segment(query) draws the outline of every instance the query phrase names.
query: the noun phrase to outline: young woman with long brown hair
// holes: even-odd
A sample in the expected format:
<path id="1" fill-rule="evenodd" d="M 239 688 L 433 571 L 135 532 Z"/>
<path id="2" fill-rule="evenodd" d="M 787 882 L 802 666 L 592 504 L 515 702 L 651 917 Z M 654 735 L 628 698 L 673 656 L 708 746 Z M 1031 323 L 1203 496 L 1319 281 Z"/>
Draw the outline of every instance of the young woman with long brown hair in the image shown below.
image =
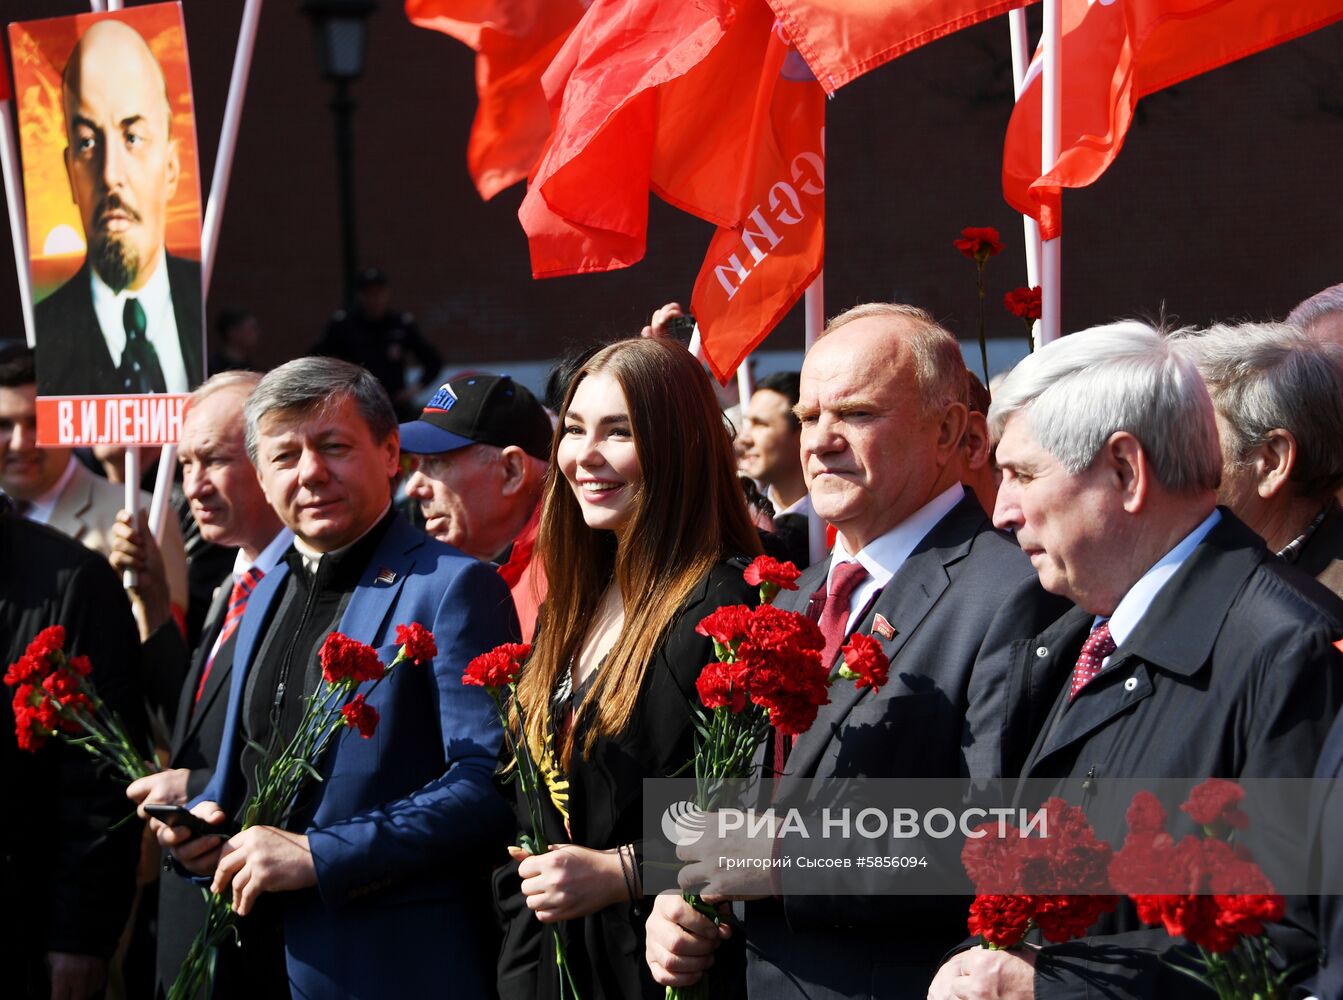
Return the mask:
<path id="1" fill-rule="evenodd" d="M 521 886 L 500 964 L 500 992 L 505 998 L 558 996 L 554 956 L 542 923 L 559 922 L 582 1000 L 661 997 L 644 963 L 644 910 L 635 867 L 641 855 L 642 780 L 669 776 L 686 764 L 693 751 L 692 707 L 699 670 L 713 659 L 712 641 L 694 632 L 696 624 L 717 606 L 756 602 L 741 573 L 760 547 L 737 480 L 731 443 L 703 369 L 679 343 L 638 338 L 606 346 L 580 368 L 568 390 L 553 450 L 537 546 L 545 567 L 548 592 L 534 649 L 518 684 L 528 743 L 568 782 L 567 801 L 552 795 L 546 819 L 552 851 L 535 857 L 514 849 Z"/>

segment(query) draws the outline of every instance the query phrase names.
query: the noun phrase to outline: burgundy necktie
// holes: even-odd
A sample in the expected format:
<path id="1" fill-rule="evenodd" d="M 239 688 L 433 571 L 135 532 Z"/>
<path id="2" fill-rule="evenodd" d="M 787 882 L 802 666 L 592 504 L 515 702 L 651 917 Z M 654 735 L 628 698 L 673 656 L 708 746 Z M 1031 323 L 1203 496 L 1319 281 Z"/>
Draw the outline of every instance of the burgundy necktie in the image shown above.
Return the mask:
<path id="1" fill-rule="evenodd" d="M 1072 673 L 1069 697 L 1070 703 L 1085 686 L 1101 672 L 1103 661 L 1114 652 L 1117 647 L 1111 636 L 1107 620 L 1093 628 L 1080 653 Z"/>
<path id="2" fill-rule="evenodd" d="M 824 594 L 824 603 L 817 623 L 826 643 L 822 656 L 822 662 L 828 671 L 845 639 L 853 592 L 869 577 L 867 570 L 855 560 L 837 563 L 831 574 L 828 593 Z M 773 770 L 773 790 L 777 794 L 778 784 L 791 748 L 791 739 L 782 736 L 776 731 L 774 735 Z"/>
<path id="3" fill-rule="evenodd" d="M 241 577 L 234 582 L 230 595 L 224 620 L 219 636 L 204 667 L 194 701 L 199 702 L 217 654 L 236 630 L 244 613 L 250 594 L 265 574 L 253 566 Z"/>

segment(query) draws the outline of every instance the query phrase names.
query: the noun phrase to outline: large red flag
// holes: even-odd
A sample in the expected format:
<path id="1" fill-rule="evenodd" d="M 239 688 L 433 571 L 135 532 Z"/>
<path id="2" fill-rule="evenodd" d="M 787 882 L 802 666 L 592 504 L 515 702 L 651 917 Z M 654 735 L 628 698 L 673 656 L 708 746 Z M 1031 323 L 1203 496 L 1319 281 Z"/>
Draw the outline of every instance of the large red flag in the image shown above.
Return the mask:
<path id="1" fill-rule="evenodd" d="M 1037 0 L 769 0 L 770 6 L 828 94 L 857 77 L 917 47 L 991 17 Z"/>
<path id="2" fill-rule="evenodd" d="M 1343 0 L 1063 0 L 1061 153 L 1055 168 L 1041 176 L 1041 84 L 1038 55 L 1032 66 L 1033 77 L 1014 110 L 1005 140 L 1003 182 L 1005 199 L 1021 213 L 1039 219 L 1043 239 L 1060 236 L 1060 189 L 1083 187 L 1097 180 L 1119 153 L 1138 101 L 1150 93 L 1314 30 L 1343 17 Z"/>
<path id="3" fill-rule="evenodd" d="M 467 150 L 468 168 L 482 198 L 487 200 L 508 186 L 525 178 L 537 163 L 550 132 L 551 119 L 540 78 L 583 13 L 582 0 L 405 0 L 405 13 L 412 23 L 454 37 L 475 51 L 478 106 Z"/>
<path id="4" fill-rule="evenodd" d="M 760 77 L 753 128 L 755 159 L 745 207 L 736 225 L 717 229 L 694 287 L 691 305 L 699 326 L 705 359 L 719 380 L 724 384 L 743 359 L 768 335 L 822 269 L 824 245 L 824 92 L 796 51 L 790 48 L 776 29 Z"/>
<path id="5" fill-rule="evenodd" d="M 732 226 L 741 218 L 753 176 L 752 124 L 762 65 L 767 57 L 774 19 L 765 0 L 595 0 L 544 76 L 544 86 L 556 112 L 556 126 L 518 214 L 529 237 L 533 273 L 538 278 L 627 267 L 641 259 L 645 250 L 649 191 L 684 210 L 717 225 Z"/>

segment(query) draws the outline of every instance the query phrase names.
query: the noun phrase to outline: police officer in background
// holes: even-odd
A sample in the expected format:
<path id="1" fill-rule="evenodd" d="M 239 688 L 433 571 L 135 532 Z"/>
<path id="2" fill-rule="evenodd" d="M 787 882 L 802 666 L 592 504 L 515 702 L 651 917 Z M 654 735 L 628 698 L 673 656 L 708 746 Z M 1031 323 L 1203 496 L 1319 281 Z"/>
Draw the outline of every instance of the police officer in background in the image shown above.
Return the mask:
<path id="1" fill-rule="evenodd" d="M 336 310 L 323 335 L 309 354 L 334 357 L 362 366 L 380 380 L 391 398 L 400 418 L 406 421 L 419 413 L 412 404 L 414 395 L 419 386 L 406 384 L 406 368 L 413 363 L 422 368 L 421 383 L 435 382 L 443 363 L 441 355 L 422 335 L 410 314 L 391 310 L 387 276 L 380 269 L 370 268 L 358 274 L 356 303 L 352 310 Z"/>

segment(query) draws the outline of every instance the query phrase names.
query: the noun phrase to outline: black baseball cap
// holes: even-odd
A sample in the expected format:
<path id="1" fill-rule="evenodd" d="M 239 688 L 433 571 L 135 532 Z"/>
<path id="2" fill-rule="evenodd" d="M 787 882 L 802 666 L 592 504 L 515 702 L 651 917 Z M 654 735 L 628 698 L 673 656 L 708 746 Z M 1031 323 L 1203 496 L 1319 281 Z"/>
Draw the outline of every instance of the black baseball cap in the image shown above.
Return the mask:
<path id="1" fill-rule="evenodd" d="M 535 458 L 549 461 L 552 429 L 549 416 L 531 392 L 505 375 L 464 375 L 444 383 L 424 407 L 420 419 L 400 425 L 402 451 L 415 454 L 432 454 L 452 451 L 477 443 L 499 447 L 516 446 Z"/>

